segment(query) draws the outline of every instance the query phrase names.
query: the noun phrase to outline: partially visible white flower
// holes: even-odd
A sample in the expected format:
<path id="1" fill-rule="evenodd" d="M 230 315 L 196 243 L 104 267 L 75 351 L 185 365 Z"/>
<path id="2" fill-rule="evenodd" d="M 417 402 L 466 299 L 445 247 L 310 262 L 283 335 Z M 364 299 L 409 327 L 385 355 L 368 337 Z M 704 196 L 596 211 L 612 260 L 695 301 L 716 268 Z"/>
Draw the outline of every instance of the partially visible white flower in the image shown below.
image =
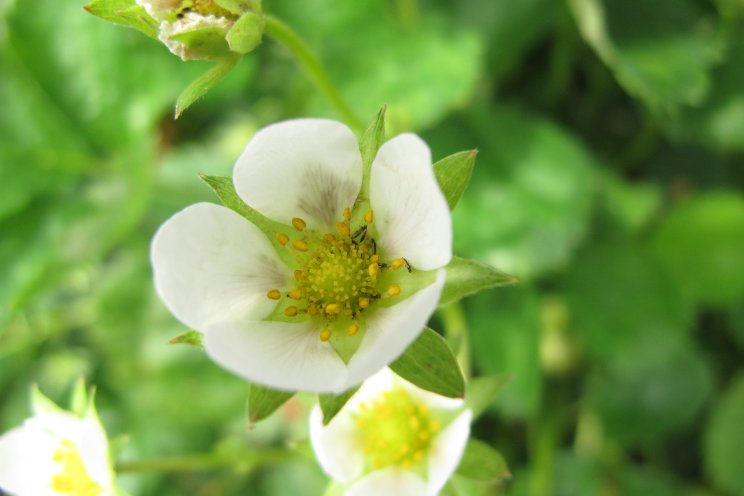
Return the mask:
<path id="1" fill-rule="evenodd" d="M 419 334 L 436 307 L 445 280 L 444 266 L 450 262 L 452 234 L 450 211 L 434 175 L 429 147 L 414 134 L 402 134 L 382 144 L 371 166 L 368 191 L 362 191 L 363 177 L 362 157 L 354 133 L 342 123 L 323 119 L 298 119 L 272 125 L 256 133 L 236 163 L 232 179 L 238 196 L 261 215 L 253 216 L 260 227 L 228 208 L 208 203 L 193 204 L 166 221 L 155 234 L 151 250 L 156 289 L 170 311 L 186 325 L 204 334 L 204 348 L 216 362 L 249 380 L 277 389 L 338 393 L 358 384 L 396 359 Z"/>
<path id="2" fill-rule="evenodd" d="M 177 55 L 183 60 L 199 59 L 202 58 L 203 51 L 195 48 L 178 39 L 180 36 L 195 32 L 209 30 L 217 35 L 211 37 L 221 39 L 227 49 L 227 45 L 224 39 L 227 33 L 232 26 L 234 21 L 223 17 L 217 17 L 213 15 L 204 15 L 192 12 L 187 12 L 172 22 L 164 21 L 160 24 L 160 29 L 158 37 L 168 48 L 173 54 Z"/>
<path id="3" fill-rule="evenodd" d="M 113 473 L 109 460 L 107 437 L 93 407 L 89 405 L 86 414 L 81 416 L 60 409 L 42 396 L 41 400 L 34 403 L 35 414 L 21 425 L 0 436 L 0 489 L 13 496 L 112 496 L 116 494 L 113 482 Z M 35 395 L 42 395 L 36 390 Z"/>
<path id="4" fill-rule="evenodd" d="M 321 409 L 316 406 L 310 416 L 310 433 L 312 445 L 323 470 L 344 487 L 344 496 L 434 496 L 439 492 L 458 466 L 470 434 L 471 411 L 465 408 L 462 400 L 446 398 L 423 390 L 392 374 L 389 369 L 385 369 L 367 381 L 328 425 L 323 427 Z"/>

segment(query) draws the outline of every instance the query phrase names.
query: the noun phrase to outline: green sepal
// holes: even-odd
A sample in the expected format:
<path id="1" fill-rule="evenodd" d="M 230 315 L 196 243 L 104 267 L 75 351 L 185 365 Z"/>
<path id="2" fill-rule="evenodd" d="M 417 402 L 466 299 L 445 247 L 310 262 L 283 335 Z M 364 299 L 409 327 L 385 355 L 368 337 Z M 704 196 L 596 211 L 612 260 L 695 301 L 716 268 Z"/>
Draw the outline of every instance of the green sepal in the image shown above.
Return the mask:
<path id="1" fill-rule="evenodd" d="M 472 412 L 474 420 L 484 413 L 487 409 L 495 400 L 498 395 L 503 388 L 512 378 L 510 374 L 499 374 L 501 375 L 483 376 L 471 379 L 468 383 L 466 390 L 466 405 Z"/>
<path id="2" fill-rule="evenodd" d="M 425 390 L 444 396 L 452 398 L 463 398 L 465 394 L 465 381 L 459 365 L 454 355 L 443 337 L 431 329 L 427 327 L 399 358 L 388 366 L 400 377 Z"/>
<path id="3" fill-rule="evenodd" d="M 478 481 L 495 482 L 499 482 L 511 477 L 507 464 L 501 453 L 485 443 L 476 439 L 470 439 L 467 444 L 462 458 L 458 467 L 455 473 L 459 476 Z"/>
<path id="4" fill-rule="evenodd" d="M 520 280 L 516 277 L 509 275 L 479 261 L 454 256 L 446 268 L 447 274 L 446 279 L 439 302 L 440 306 L 449 304 L 488 288 L 514 284 Z"/>
<path id="5" fill-rule="evenodd" d="M 225 38 L 227 33 L 226 28 L 215 26 L 206 26 L 204 27 L 170 35 L 169 39 L 182 43 L 187 47 L 189 51 L 186 55 L 189 59 L 221 60 L 230 52 L 229 47 Z"/>
<path id="6" fill-rule="evenodd" d="M 296 392 L 289 392 L 276 390 L 272 389 L 252 383 L 249 388 L 247 409 L 248 413 L 249 424 L 252 425 L 261 420 L 269 416 L 296 394 Z"/>
<path id="7" fill-rule="evenodd" d="M 323 414 L 323 426 L 327 425 L 344 406 L 348 401 L 356 392 L 360 388 L 357 386 L 337 395 L 331 394 L 318 394 L 319 405 Z"/>
<path id="8" fill-rule="evenodd" d="M 71 394 L 70 405 L 70 409 L 77 417 L 85 417 L 91 407 L 91 403 L 89 400 L 89 396 L 88 391 L 85 386 L 84 379 L 81 377 L 76 381 Z M 90 396 L 94 396 L 92 390 Z"/>
<path id="9" fill-rule="evenodd" d="M 240 59 L 238 55 L 231 55 L 223 58 L 215 65 L 189 84 L 179 95 L 176 102 L 174 117 L 177 119 L 181 116 L 183 112 L 229 74 L 229 73 L 237 64 Z"/>
<path id="10" fill-rule="evenodd" d="M 265 18 L 252 12 L 245 12 L 234 24 L 225 37 L 231 51 L 242 54 L 248 53 L 255 49 L 261 42 L 265 24 Z"/>
<path id="11" fill-rule="evenodd" d="M 262 9 L 260 0 L 215 0 L 215 3 L 224 9 L 229 11 L 234 14 L 239 16 L 246 12 L 251 11 L 257 13 L 261 13 Z"/>
<path id="12" fill-rule="evenodd" d="M 362 159 L 363 169 L 362 168 L 363 175 L 362 186 L 359 200 L 365 201 L 369 202 L 369 194 L 371 167 L 379 149 L 385 141 L 385 113 L 388 106 L 384 105 L 378 112 L 374 120 L 362 134 L 359 140 L 359 147 Z"/>
<path id="13" fill-rule="evenodd" d="M 169 344 L 186 344 L 200 349 L 204 349 L 202 340 L 203 336 L 199 331 L 190 330 L 173 338 L 168 341 Z"/>
<path id="14" fill-rule="evenodd" d="M 65 411 L 41 392 L 37 384 L 33 384 L 31 388 L 30 398 L 32 411 L 35 415 L 46 413 L 61 412 Z"/>
<path id="15" fill-rule="evenodd" d="M 456 153 L 442 159 L 433 165 L 435 176 L 451 210 L 454 208 L 470 182 L 478 150 L 470 150 Z"/>
<path id="16" fill-rule="evenodd" d="M 84 9 L 94 15 L 110 22 L 139 30 L 153 39 L 157 39 L 158 29 L 158 22 L 147 13 L 143 6 L 139 5 L 133 0 L 94 0 L 86 5 Z"/>
<path id="17" fill-rule="evenodd" d="M 277 241 L 276 236 L 278 232 L 287 231 L 288 227 L 280 223 L 274 221 L 266 217 L 246 204 L 239 196 L 235 190 L 234 185 L 230 177 L 199 174 L 199 176 L 215 193 L 223 204 L 248 220 L 261 230 L 272 244 L 279 257 L 290 265 L 295 264 L 287 250 Z"/>

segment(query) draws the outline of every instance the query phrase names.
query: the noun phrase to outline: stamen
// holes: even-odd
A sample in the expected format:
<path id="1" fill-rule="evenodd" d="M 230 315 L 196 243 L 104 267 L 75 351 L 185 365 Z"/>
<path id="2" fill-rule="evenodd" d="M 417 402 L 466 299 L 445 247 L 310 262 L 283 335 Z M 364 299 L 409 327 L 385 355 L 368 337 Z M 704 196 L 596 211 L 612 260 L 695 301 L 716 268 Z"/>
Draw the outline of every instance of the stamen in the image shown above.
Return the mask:
<path id="1" fill-rule="evenodd" d="M 332 234 L 330 233 L 326 233 L 323 237 L 324 240 L 329 243 L 332 243 L 336 241 L 336 237 Z"/>
<path id="2" fill-rule="evenodd" d="M 281 297 L 281 292 L 277 289 L 273 289 L 267 292 L 267 297 L 270 299 L 275 300 L 279 300 Z"/>
<path id="3" fill-rule="evenodd" d="M 332 304 L 327 304 L 325 307 L 325 312 L 328 314 L 337 314 L 340 310 L 340 305 L 337 303 L 330 303 Z"/>
<path id="4" fill-rule="evenodd" d="M 302 252 L 306 252 L 308 249 L 308 245 L 306 241 L 302 240 L 296 240 L 292 242 L 292 246 L 297 250 Z"/>
<path id="5" fill-rule="evenodd" d="M 374 220 L 374 213 L 372 209 L 370 209 L 365 213 L 364 218 L 366 224 L 372 224 Z"/>
<path id="6" fill-rule="evenodd" d="M 292 219 L 292 225 L 299 231 L 303 231 L 306 227 L 306 222 L 302 219 L 298 217 L 296 217 Z"/>
<path id="7" fill-rule="evenodd" d="M 380 271 L 379 269 L 379 265 L 376 263 L 371 263 L 368 268 L 368 272 L 369 276 L 373 277 L 378 275 Z"/>
<path id="8" fill-rule="evenodd" d="M 347 220 L 345 221 L 350 221 L 351 219 L 351 209 L 347 207 L 344 211 L 344 218 Z"/>
<path id="9" fill-rule="evenodd" d="M 324 342 L 326 342 L 330 339 L 332 332 L 330 328 L 325 328 L 320 334 L 320 340 Z"/>
<path id="10" fill-rule="evenodd" d="M 350 229 L 349 225 L 343 222 L 338 222 L 336 227 L 340 235 L 346 237 L 350 236 Z"/>
<path id="11" fill-rule="evenodd" d="M 393 284 L 388 287 L 387 292 L 388 296 L 393 297 L 397 296 L 401 293 L 401 289 L 399 285 L 395 284 Z"/>
<path id="12" fill-rule="evenodd" d="M 294 306 L 289 306 L 284 310 L 284 314 L 289 317 L 293 317 L 297 315 L 298 313 L 298 308 Z"/>
<path id="13" fill-rule="evenodd" d="M 313 305 L 310 305 L 307 309 L 308 314 L 312 316 L 315 316 L 319 314 L 319 311 L 317 307 Z"/>
<path id="14" fill-rule="evenodd" d="M 352 323 L 348 328 L 348 334 L 349 336 L 353 336 L 357 334 L 360 328 L 358 324 L 354 323 Z"/>
<path id="15" fill-rule="evenodd" d="M 369 298 L 360 298 L 358 302 L 360 309 L 365 309 L 369 306 L 370 302 Z"/>
<path id="16" fill-rule="evenodd" d="M 390 264 L 392 268 L 397 270 L 405 265 L 405 262 L 403 258 L 398 258 L 393 260 Z"/>
<path id="17" fill-rule="evenodd" d="M 299 280 L 303 280 L 305 276 L 304 275 L 302 271 L 298 269 L 294 271 L 294 276 L 299 282 Z"/>
<path id="18" fill-rule="evenodd" d="M 277 233 L 276 238 L 279 243 L 283 246 L 287 244 L 288 243 L 290 239 L 288 235 L 280 232 L 281 233 Z"/>
<path id="19" fill-rule="evenodd" d="M 287 296 L 294 300 L 300 300 L 302 297 L 302 292 L 298 289 L 293 289 L 293 290 L 289 292 Z"/>

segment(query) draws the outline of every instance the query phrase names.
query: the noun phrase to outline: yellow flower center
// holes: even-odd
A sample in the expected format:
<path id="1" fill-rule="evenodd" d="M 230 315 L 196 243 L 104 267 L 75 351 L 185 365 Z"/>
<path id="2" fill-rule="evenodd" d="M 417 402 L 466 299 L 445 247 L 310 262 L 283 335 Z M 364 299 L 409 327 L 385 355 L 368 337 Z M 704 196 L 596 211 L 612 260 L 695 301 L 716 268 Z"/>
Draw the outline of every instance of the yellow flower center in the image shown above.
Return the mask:
<path id="1" fill-rule="evenodd" d="M 367 461 L 375 469 L 396 466 L 406 469 L 423 460 L 430 446 L 431 440 L 441 429 L 441 423 L 432 417 L 426 404 L 416 400 L 404 389 L 398 388 L 391 391 L 387 391 L 371 402 L 361 404 L 361 411 L 356 418 L 356 422 Z"/>
<path id="2" fill-rule="evenodd" d="M 405 267 L 410 272 L 412 268 L 405 259 L 399 258 L 386 263 L 381 260 L 375 240 L 372 236 L 373 210 L 368 210 L 364 215 L 361 224 L 352 230 L 352 214 L 348 207 L 344 213 L 344 220 L 337 222 L 336 232 L 321 235 L 306 228 L 306 222 L 300 218 L 292 218 L 292 225 L 299 236 L 296 240 L 282 231 L 275 236 L 279 243 L 292 251 L 298 263 L 295 271 L 296 287 L 286 293 L 286 297 L 295 301 L 282 312 L 288 317 L 307 315 L 325 322 L 324 327 L 319 336 L 322 341 L 328 341 L 340 327 L 347 336 L 354 336 L 360 331 L 362 315 L 380 299 L 397 297 L 401 292 L 401 287 L 387 279 L 388 283 L 382 284 L 380 280 L 385 273 Z M 266 294 L 269 299 L 280 300 L 283 293 L 278 289 L 269 289 Z"/>
<path id="3" fill-rule="evenodd" d="M 56 492 L 64 495 L 73 496 L 98 496 L 103 490 L 89 475 L 80 455 L 79 451 L 75 443 L 69 440 L 62 440 L 59 447 L 54 451 L 53 460 L 61 465 L 62 469 L 61 473 L 53 475 L 51 482 L 51 489 Z"/>

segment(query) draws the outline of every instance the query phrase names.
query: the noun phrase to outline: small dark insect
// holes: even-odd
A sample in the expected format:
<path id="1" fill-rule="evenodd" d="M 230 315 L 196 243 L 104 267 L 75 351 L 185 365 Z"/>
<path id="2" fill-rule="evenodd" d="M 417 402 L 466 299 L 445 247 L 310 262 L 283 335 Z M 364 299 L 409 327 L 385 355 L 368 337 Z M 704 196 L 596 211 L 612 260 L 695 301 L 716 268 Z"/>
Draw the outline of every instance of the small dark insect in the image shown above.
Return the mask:
<path id="1" fill-rule="evenodd" d="M 409 273 L 411 273 L 413 269 L 411 265 L 407 260 L 408 259 L 403 258 L 404 263 L 406 268 Z"/>
<path id="2" fill-rule="evenodd" d="M 351 235 L 351 239 L 356 243 L 360 243 L 363 242 L 366 237 L 367 231 L 367 226 L 363 225 Z M 355 238 L 359 237 L 359 239 L 358 240 Z"/>
<path id="3" fill-rule="evenodd" d="M 371 242 L 372 252 L 373 255 L 376 254 L 377 248 L 376 242 L 374 238 L 370 238 Z"/>
<path id="4" fill-rule="evenodd" d="M 388 264 L 383 263 L 379 262 L 381 263 L 378 263 L 378 265 L 381 269 L 385 269 L 388 268 Z"/>

